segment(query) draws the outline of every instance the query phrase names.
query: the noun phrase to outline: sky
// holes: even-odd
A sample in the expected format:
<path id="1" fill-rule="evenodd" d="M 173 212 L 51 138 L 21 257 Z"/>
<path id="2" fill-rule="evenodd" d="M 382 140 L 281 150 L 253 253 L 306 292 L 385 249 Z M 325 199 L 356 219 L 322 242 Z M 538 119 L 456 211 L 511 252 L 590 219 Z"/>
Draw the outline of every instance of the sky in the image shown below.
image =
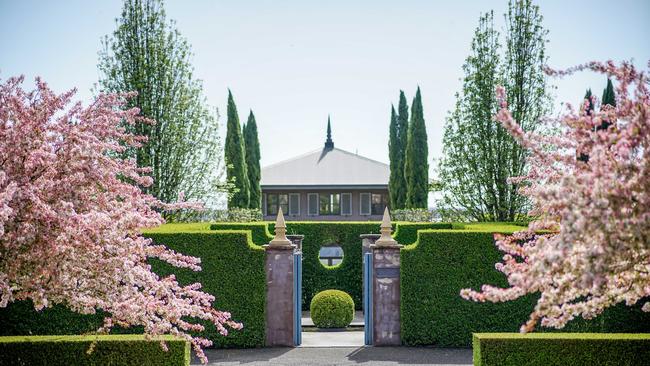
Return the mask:
<path id="1" fill-rule="evenodd" d="M 460 89 L 463 63 L 469 53 L 471 40 L 481 13 L 494 9 L 497 28 L 503 34 L 503 14 L 507 7 L 507 1 L 309 1 L 193 1 L 167 0 L 167 15 L 192 45 L 195 75 L 204 82 L 204 91 L 209 104 L 219 109 L 224 127 L 228 87 L 232 90 L 243 123 L 250 109 L 254 111 L 258 126 L 263 166 L 323 147 L 327 118 L 331 114 L 334 146 L 388 163 L 388 131 L 391 103 L 397 105 L 400 90 L 404 90 L 410 101 L 420 85 L 429 142 L 429 158 L 433 169 L 433 160 L 440 158 L 445 117 L 454 105 L 454 94 Z M 34 76 L 42 76 L 56 92 L 63 92 L 76 86 L 80 100 L 89 101 L 92 97 L 92 87 L 98 81 L 97 61 L 102 37 L 113 32 L 122 6 L 121 1 L 62 0 L 58 1 L 0 0 L 0 80 L 23 73 L 31 88 Z M 592 60 L 632 60 L 639 67 L 646 69 L 650 54 L 650 0 L 589 1 L 539 0 L 544 25 L 549 31 L 547 49 L 550 67 L 564 68 Z M 573 77 L 553 81 L 556 107 L 563 101 L 578 103 L 589 86 L 599 98 L 606 82 L 601 75 L 583 73 Z"/>

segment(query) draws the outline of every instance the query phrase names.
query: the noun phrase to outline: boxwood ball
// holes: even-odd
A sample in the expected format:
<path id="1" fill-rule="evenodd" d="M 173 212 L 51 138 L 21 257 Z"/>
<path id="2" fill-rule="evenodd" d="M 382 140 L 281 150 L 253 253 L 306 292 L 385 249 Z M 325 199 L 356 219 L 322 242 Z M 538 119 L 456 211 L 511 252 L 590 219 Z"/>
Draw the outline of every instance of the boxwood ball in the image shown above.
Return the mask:
<path id="1" fill-rule="evenodd" d="M 320 292 L 313 297 L 310 306 L 311 317 L 315 325 L 320 328 L 342 328 L 346 327 L 352 322 L 354 315 L 354 302 L 350 295 L 343 291 L 330 289 Z"/>

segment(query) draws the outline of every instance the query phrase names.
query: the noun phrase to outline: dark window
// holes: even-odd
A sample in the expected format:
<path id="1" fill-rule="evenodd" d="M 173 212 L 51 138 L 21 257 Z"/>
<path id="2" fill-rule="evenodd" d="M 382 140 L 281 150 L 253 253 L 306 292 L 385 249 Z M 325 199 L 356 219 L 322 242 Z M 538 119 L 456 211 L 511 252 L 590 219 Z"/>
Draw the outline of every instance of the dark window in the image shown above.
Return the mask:
<path id="1" fill-rule="evenodd" d="M 386 194 L 384 194 L 372 193 L 371 198 L 371 214 L 374 215 L 382 215 L 387 205 L 387 200 L 388 198 Z"/>
<path id="2" fill-rule="evenodd" d="M 284 214 L 288 214 L 288 194 L 267 194 L 267 215 L 278 215 L 278 207 L 281 207 Z"/>
<path id="3" fill-rule="evenodd" d="M 319 211 L 320 215 L 340 215 L 340 194 L 336 193 L 329 194 L 320 194 L 320 206 Z"/>

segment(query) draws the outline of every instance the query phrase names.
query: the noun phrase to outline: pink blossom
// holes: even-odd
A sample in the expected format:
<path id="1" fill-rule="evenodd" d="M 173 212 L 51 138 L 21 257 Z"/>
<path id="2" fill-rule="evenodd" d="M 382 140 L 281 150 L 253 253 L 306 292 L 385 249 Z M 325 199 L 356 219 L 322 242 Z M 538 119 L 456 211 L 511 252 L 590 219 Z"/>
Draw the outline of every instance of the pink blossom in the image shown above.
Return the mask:
<path id="1" fill-rule="evenodd" d="M 166 204 L 142 192 L 139 187 L 151 185 L 150 169 L 138 168 L 133 160 L 117 158 L 126 147 L 139 147 L 145 138 L 126 133 L 121 124 L 152 123 L 137 117 L 138 109 L 124 109 L 126 100 L 134 94 L 101 95 L 87 108 L 78 103 L 70 105 L 74 90 L 56 96 L 41 79 L 36 79 L 36 90 L 28 92 L 21 88 L 23 77 L 11 78 L 0 85 L 0 254 L 0 307 L 5 307 L 13 301 L 32 300 L 37 310 L 62 303 L 74 311 L 89 315 L 101 309 L 109 314 L 99 332 L 109 332 L 113 326 L 142 326 L 147 335 L 173 334 L 188 339 L 203 362 L 207 361 L 201 348 L 212 345 L 210 340 L 191 336 L 189 332 L 201 332 L 205 328 L 195 320 L 206 320 L 214 324 L 221 334 L 228 335 L 228 328 L 241 329 L 241 324 L 231 321 L 230 314 L 213 308 L 214 296 L 201 291 L 201 284 L 181 286 L 173 275 L 162 278 L 152 272 L 147 260 L 154 257 L 178 267 L 200 271 L 200 259 L 179 254 L 142 236 L 141 229 L 156 227 L 164 222 L 159 211 L 198 207 L 193 203 Z"/>

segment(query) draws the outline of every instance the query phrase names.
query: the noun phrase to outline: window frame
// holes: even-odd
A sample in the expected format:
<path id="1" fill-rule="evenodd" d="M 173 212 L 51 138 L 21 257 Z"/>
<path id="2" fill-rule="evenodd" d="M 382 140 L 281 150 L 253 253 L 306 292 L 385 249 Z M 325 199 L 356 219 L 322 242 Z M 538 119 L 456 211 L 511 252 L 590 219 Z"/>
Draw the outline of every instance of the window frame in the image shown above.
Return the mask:
<path id="1" fill-rule="evenodd" d="M 339 204 L 340 208 L 340 215 L 343 216 L 352 216 L 353 212 L 352 203 L 352 193 L 348 192 L 344 193 L 340 193 L 340 200 Z M 349 202 L 348 207 L 349 205 L 349 212 L 344 214 L 343 209 L 343 199 L 344 195 L 349 197 L 348 203 Z"/>
<path id="2" fill-rule="evenodd" d="M 307 196 L 307 216 L 318 216 L 319 212 L 320 202 L 319 193 L 308 193 Z M 317 197 L 315 199 L 315 213 L 311 213 L 310 206 L 310 197 L 315 197 L 313 196 Z"/>
<path id="3" fill-rule="evenodd" d="M 267 208 L 266 206 L 267 215 L 271 216 L 276 215 L 277 215 L 280 208 L 284 209 L 283 210 L 283 214 L 288 214 L 285 210 L 283 206 L 286 206 L 286 211 L 288 211 L 289 205 L 289 194 L 287 193 L 270 193 L 268 194 L 267 195 Z M 275 197 L 275 203 L 271 203 L 270 205 L 275 205 L 276 207 L 275 211 L 269 210 L 269 202 L 271 202 L 273 197 L 274 199 Z M 288 203 L 284 204 L 280 203 L 280 197 L 282 196 L 286 196 L 287 201 L 286 202 Z"/>
<path id="4" fill-rule="evenodd" d="M 361 192 L 359 196 L 360 209 L 359 211 L 361 216 L 370 216 L 371 214 L 372 205 L 371 198 L 371 193 L 369 192 Z M 364 211 L 363 202 L 364 195 L 368 197 L 368 200 L 367 211 Z"/>
<path id="5" fill-rule="evenodd" d="M 300 201 L 300 193 L 289 193 L 288 198 L 288 215 L 293 217 L 297 216 L 300 216 L 301 212 Z M 297 197 L 297 213 L 293 212 L 292 214 L 291 209 L 291 205 L 292 197 Z"/>

